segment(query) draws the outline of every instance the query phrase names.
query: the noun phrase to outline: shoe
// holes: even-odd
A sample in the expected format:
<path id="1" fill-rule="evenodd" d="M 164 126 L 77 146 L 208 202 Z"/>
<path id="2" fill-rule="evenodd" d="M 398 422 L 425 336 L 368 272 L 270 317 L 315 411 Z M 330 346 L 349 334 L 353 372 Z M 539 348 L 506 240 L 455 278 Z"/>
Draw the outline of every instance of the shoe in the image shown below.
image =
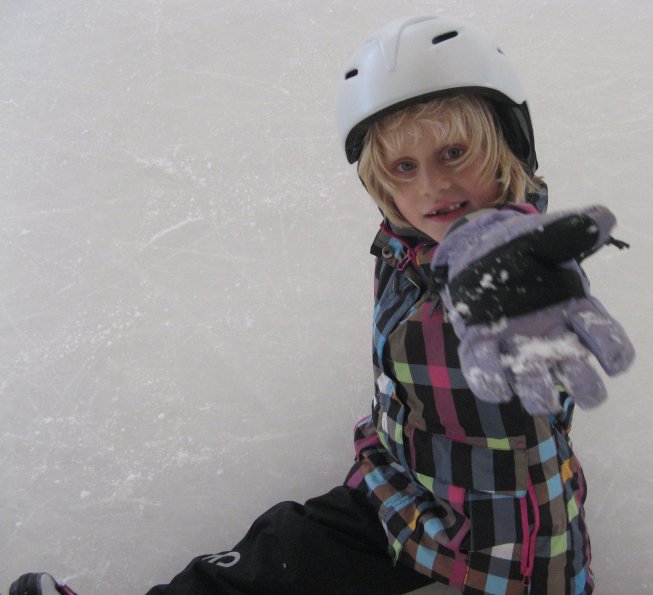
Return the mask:
<path id="1" fill-rule="evenodd" d="M 9 595 L 77 595 L 70 588 L 65 585 L 58 584 L 50 574 L 44 573 L 29 573 L 23 575 L 11 584 Z"/>

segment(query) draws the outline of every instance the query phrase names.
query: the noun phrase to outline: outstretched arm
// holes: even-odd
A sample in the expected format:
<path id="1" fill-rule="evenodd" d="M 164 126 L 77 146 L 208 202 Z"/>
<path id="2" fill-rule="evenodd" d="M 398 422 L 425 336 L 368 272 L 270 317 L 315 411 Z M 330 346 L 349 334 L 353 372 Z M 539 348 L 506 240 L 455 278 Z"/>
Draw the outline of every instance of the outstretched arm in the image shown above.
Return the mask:
<path id="1" fill-rule="evenodd" d="M 562 383 L 582 408 L 596 406 L 606 398 L 606 391 L 602 381 L 588 360 L 591 353 L 610 376 L 628 369 L 634 358 L 634 349 L 622 327 L 589 292 L 589 284 L 576 262 L 611 241 L 610 232 L 617 221 L 607 207 L 595 206 L 580 210 L 548 215 L 524 215 L 511 210 L 492 210 L 480 211 L 450 231 L 436 251 L 431 267 L 434 287 L 440 294 L 460 341 L 459 354 L 463 373 L 471 389 L 479 398 L 493 402 L 508 401 L 515 394 L 521 399 L 526 410 L 533 414 L 556 413 L 559 409 L 557 383 Z"/>

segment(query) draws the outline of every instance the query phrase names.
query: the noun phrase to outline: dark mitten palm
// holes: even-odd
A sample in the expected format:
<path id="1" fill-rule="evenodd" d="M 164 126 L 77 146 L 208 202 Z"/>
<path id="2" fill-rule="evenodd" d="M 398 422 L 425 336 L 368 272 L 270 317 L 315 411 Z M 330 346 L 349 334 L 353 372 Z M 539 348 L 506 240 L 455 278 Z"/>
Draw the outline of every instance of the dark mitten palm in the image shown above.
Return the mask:
<path id="1" fill-rule="evenodd" d="M 479 398 L 494 402 L 509 401 L 515 393 L 521 399 L 526 410 L 533 414 L 556 413 L 560 408 L 557 386 L 560 382 L 583 408 L 596 406 L 606 398 L 604 383 L 587 359 L 591 352 L 610 376 L 625 371 L 633 361 L 634 349 L 623 329 L 590 294 L 587 280 L 575 261 L 601 248 L 608 240 L 616 219 L 607 208 L 595 206 L 581 210 L 548 215 L 525 215 L 512 210 L 486 210 L 473 214 L 449 232 L 437 250 L 431 266 L 433 277 L 460 342 L 459 351 L 462 371 L 471 389 Z"/>

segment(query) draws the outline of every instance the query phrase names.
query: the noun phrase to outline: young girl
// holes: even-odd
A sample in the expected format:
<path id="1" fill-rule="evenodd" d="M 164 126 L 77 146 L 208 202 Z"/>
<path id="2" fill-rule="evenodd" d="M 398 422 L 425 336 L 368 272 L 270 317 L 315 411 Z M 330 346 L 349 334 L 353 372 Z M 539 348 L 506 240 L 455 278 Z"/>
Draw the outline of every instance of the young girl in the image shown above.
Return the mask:
<path id="1" fill-rule="evenodd" d="M 149 595 L 218 593 L 303 594 L 399 594 L 436 581 L 433 593 L 591 593 L 594 587 L 590 550 L 583 509 L 587 487 L 568 437 L 575 400 L 554 382 L 545 387 L 546 399 L 532 399 L 543 383 L 513 382 L 515 395 L 485 394 L 483 401 L 473 393 L 459 363 L 459 335 L 466 325 L 453 326 L 433 290 L 431 261 L 448 240 L 452 225 L 473 219 L 477 211 L 494 207 L 523 221 L 546 206 L 546 187 L 534 175 L 537 164 L 528 106 L 515 73 L 500 49 L 480 31 L 459 20 L 422 16 L 394 21 L 371 37 L 347 65 L 339 90 L 338 125 L 349 162 L 358 162 L 358 174 L 385 218 L 371 250 L 376 259 L 373 349 L 375 388 L 372 411 L 355 428 L 356 461 L 343 485 L 303 505 L 282 502 L 258 518 L 242 541 L 229 551 L 198 557 L 168 585 L 152 588 Z M 12 588 L 11 595 L 65 591 L 45 574 L 23 576 Z M 594 382 L 591 391 L 576 383 L 589 404 L 602 399 L 602 387 Z M 580 297 L 563 282 L 553 305 Z M 484 241 L 479 226 L 467 226 L 466 245 Z M 620 335 L 623 370 L 633 356 L 626 336 Z M 510 249 L 495 240 L 491 248 L 503 256 Z M 517 239 L 531 242 L 532 229 Z M 549 318 L 559 311 L 547 306 Z M 578 274 L 567 266 L 565 276 Z"/>

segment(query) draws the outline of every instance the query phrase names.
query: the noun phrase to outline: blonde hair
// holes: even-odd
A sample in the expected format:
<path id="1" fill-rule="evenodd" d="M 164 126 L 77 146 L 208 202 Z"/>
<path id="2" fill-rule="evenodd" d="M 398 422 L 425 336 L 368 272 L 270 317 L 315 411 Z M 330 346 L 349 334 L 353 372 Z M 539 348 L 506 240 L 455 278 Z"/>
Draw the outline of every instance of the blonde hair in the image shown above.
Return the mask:
<path id="1" fill-rule="evenodd" d="M 480 157 L 480 176 L 485 180 L 497 180 L 498 194 L 493 204 L 501 204 L 505 202 L 524 203 L 527 192 L 538 189 L 537 180 L 529 176 L 523 165 L 510 149 L 490 107 L 484 99 L 475 95 L 459 95 L 452 97 L 432 100 L 426 103 L 416 104 L 389 115 L 373 124 L 367 132 L 359 162 L 358 173 L 370 195 L 391 222 L 405 226 L 407 222 L 398 210 L 392 197 L 396 189 L 397 178 L 384 164 L 385 151 L 398 151 L 407 145 L 416 144 L 425 133 L 429 133 L 440 142 L 446 144 L 450 142 L 464 143 L 467 149 L 463 157 L 451 166 L 458 170 L 463 170 Z"/>

